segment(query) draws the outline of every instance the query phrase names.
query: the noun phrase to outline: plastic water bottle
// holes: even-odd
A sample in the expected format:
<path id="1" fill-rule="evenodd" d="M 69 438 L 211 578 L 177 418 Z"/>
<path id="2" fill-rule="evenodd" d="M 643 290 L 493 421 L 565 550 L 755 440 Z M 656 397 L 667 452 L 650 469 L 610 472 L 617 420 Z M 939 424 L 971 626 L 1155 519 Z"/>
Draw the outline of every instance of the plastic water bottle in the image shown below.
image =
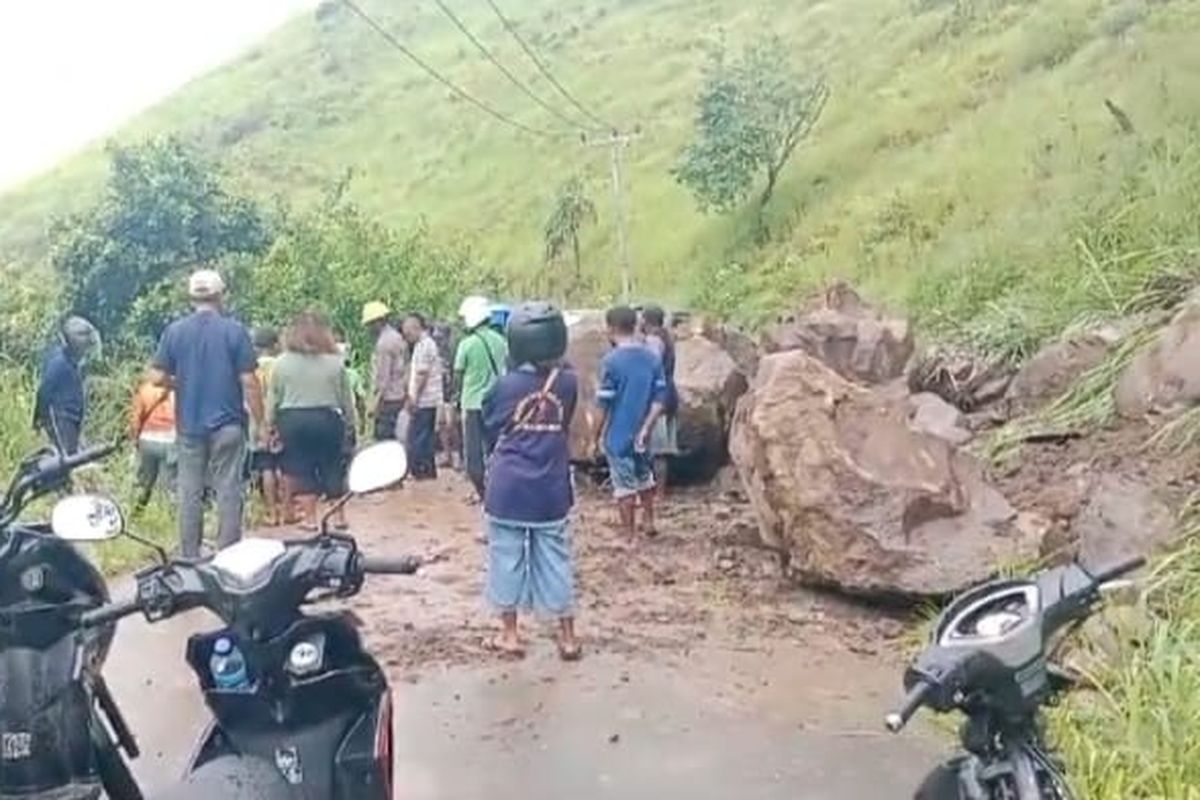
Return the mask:
<path id="1" fill-rule="evenodd" d="M 245 659 L 241 651 L 229 637 L 221 636 L 214 644 L 210 664 L 210 672 L 215 688 L 230 691 L 238 691 L 248 689 L 249 685 Z"/>

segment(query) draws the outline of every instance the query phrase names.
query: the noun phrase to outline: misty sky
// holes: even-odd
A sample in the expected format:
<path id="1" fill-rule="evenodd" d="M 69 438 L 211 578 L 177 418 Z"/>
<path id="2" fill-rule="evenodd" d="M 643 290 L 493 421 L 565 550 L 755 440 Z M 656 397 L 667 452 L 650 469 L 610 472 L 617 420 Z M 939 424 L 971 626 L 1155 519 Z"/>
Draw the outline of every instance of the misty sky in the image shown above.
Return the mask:
<path id="1" fill-rule="evenodd" d="M 0 189 L 29 177 L 100 136 L 189 80 L 231 58 L 302 9 L 316 5 L 316 0 L 0 0 Z"/>

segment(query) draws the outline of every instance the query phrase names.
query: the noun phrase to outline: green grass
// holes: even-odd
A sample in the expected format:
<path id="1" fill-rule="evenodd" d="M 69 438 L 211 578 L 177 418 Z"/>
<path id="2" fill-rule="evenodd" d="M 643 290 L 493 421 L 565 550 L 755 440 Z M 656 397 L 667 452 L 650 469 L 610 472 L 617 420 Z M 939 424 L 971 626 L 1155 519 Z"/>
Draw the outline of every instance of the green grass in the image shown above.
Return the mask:
<path id="1" fill-rule="evenodd" d="M 835 276 L 857 281 L 873 296 L 915 314 L 928 336 L 961 338 L 991 351 L 1020 356 L 1082 315 L 1112 314 L 1143 275 L 1193 259 L 1200 236 L 1200 165 L 1196 120 L 1200 115 L 1200 8 L 1186 0 L 895 0 L 850 5 L 812 0 L 648 0 L 602 3 L 579 0 L 509 0 L 503 3 L 566 84 L 620 125 L 644 127 L 628 158 L 637 293 L 679 303 L 696 302 L 755 321 L 793 303 L 810 288 Z M 426 218 L 437 235 L 465 240 L 487 261 L 502 268 L 515 292 L 541 285 L 541 227 L 556 185 L 571 173 L 585 176 L 603 217 L 584 237 L 585 259 L 600 302 L 617 292 L 606 152 L 570 139 L 542 142 L 512 131 L 453 100 L 349 15 L 299 18 L 231 64 L 193 83 L 116 134 L 126 140 L 157 132 L 180 132 L 222 158 L 239 184 L 259 195 L 304 203 L 348 168 L 355 170 L 351 196 L 369 212 L 399 224 Z M 793 43 L 796 60 L 827 71 L 834 96 L 812 140 L 798 151 L 765 218 L 772 238 L 761 244 L 751 210 L 725 217 L 703 217 L 667 173 L 687 136 L 706 43 L 722 34 L 735 45 L 766 27 Z M 433 6 L 374 2 L 366 4 L 421 55 L 484 99 L 533 125 L 554 124 L 475 53 Z M 94 148 L 0 199 L 0 248 L 37 260 L 47 215 L 86 201 L 101 177 L 103 160 Z M 536 80 L 520 52 L 482 5 L 454 2 L 455 9 L 514 68 Z M 1136 130 L 1127 136 L 1103 105 L 1107 97 L 1124 109 Z"/>
<path id="2" fill-rule="evenodd" d="M 1062 750 L 1080 797 L 1092 800 L 1193 800 L 1200 797 L 1200 662 L 1200 540 L 1193 539 L 1178 552 L 1159 563 L 1147 580 L 1142 609 L 1148 620 L 1114 655 L 1095 663 L 1090 678 L 1097 684 L 1097 691 L 1073 695 L 1053 716 L 1053 733 Z"/>

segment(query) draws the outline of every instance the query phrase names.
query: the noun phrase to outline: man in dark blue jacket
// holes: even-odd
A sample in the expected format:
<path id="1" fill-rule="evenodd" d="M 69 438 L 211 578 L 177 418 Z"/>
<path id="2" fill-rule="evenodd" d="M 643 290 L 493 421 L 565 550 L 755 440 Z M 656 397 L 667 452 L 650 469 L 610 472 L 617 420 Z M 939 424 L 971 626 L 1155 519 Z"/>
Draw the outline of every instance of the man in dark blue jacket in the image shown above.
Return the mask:
<path id="1" fill-rule="evenodd" d="M 81 367 L 82 360 L 99 342 L 98 332 L 89 320 L 73 315 L 62 324 L 58 343 L 49 350 L 43 362 L 34 410 L 34 426 L 45 433 L 53 446 L 65 454 L 72 454 L 78 451 L 87 402 Z"/>

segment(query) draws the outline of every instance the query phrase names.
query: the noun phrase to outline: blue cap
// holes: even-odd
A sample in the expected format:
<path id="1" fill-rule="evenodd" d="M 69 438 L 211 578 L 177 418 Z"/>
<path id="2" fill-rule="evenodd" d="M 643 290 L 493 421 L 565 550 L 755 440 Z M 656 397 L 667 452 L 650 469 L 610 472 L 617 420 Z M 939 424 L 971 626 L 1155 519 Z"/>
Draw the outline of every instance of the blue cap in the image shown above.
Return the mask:
<path id="1" fill-rule="evenodd" d="M 230 638 L 222 636 L 217 639 L 213 647 L 213 652 L 218 655 L 227 655 L 233 650 L 233 644 Z"/>

